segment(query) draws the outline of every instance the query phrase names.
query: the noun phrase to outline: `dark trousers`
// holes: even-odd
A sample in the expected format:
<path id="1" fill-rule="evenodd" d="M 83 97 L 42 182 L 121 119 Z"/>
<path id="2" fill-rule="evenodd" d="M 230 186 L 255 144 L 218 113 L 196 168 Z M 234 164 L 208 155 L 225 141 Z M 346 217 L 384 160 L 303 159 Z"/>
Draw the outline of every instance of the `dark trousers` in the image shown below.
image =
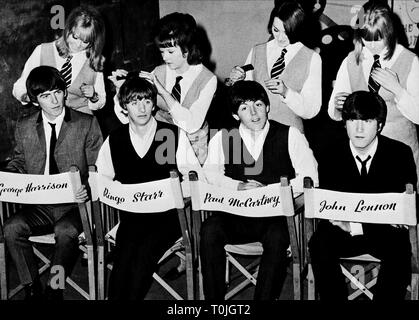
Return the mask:
<path id="1" fill-rule="evenodd" d="M 181 231 L 176 209 L 171 211 L 162 213 L 146 213 L 148 214 L 121 212 L 121 218 L 116 237 L 116 243 L 113 268 L 110 276 L 109 295 L 109 300 L 143 300 L 151 287 L 153 273 L 158 270 L 158 262 L 165 252 L 173 245 L 175 241 L 181 237 Z"/>
<path id="2" fill-rule="evenodd" d="M 5 241 L 13 261 L 16 266 L 20 281 L 24 285 L 32 283 L 35 278 L 38 277 L 38 264 L 32 248 L 32 244 L 28 239 L 29 237 L 55 232 L 55 248 L 51 266 L 63 266 L 65 273 L 65 277 L 70 275 L 79 254 L 78 247 L 78 237 L 82 230 L 82 225 L 80 216 L 77 205 L 71 204 L 69 205 L 44 205 L 28 206 L 9 218 L 5 223 L 4 228 Z M 50 274 L 48 281 L 49 284 L 50 279 L 54 274 Z"/>
<path id="3" fill-rule="evenodd" d="M 410 282 L 411 270 L 411 248 L 408 230 L 403 228 L 396 228 L 389 225 L 383 225 L 363 224 L 363 235 L 353 236 L 327 221 L 321 221 L 309 243 L 309 247 L 316 287 L 321 300 L 347 300 L 348 294 L 344 276 L 340 268 L 339 257 L 347 257 L 365 254 L 370 254 L 381 260 L 380 269 L 374 294 L 374 300 L 404 300 L 407 286 Z"/>
<path id="4" fill-rule="evenodd" d="M 223 300 L 226 292 L 224 279 L 225 275 L 225 270 L 226 254 L 224 248 L 225 244 L 242 244 L 252 242 L 261 242 L 263 246 L 263 254 L 261 258 L 254 299 L 259 300 L 271 300 L 277 298 L 280 294 L 286 275 L 286 271 L 288 263 L 287 256 L 287 249 L 290 242 L 286 218 L 282 217 L 254 218 L 242 217 L 220 212 L 213 215 L 204 222 L 201 229 L 200 251 L 202 267 L 204 293 L 206 299 L 215 300 Z"/>

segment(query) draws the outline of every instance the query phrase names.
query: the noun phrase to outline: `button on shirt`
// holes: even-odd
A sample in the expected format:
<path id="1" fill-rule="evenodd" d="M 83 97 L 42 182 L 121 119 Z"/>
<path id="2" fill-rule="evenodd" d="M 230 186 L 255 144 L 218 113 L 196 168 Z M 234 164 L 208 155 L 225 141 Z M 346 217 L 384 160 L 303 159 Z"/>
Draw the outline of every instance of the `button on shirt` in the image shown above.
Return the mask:
<path id="1" fill-rule="evenodd" d="M 44 174 L 47 175 L 49 174 L 49 161 L 50 153 L 49 155 L 50 147 L 50 142 L 52 130 L 51 125 L 48 123 L 52 123 L 55 124 L 55 128 L 57 137 L 56 137 L 58 141 L 58 139 L 60 130 L 64 119 L 65 113 L 65 109 L 63 109 L 63 112 L 56 119 L 52 120 L 48 120 L 44 112 L 42 111 L 43 126 L 45 135 L 46 147 L 46 157 Z"/>

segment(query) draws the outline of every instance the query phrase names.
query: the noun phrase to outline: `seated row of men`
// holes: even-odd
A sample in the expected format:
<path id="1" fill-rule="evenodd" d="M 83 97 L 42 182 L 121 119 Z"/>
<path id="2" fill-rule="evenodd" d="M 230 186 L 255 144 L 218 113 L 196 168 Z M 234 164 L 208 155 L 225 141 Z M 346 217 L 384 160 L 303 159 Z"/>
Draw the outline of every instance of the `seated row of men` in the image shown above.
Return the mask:
<path id="1" fill-rule="evenodd" d="M 269 99 L 263 87 L 255 81 L 239 81 L 230 89 L 231 112 L 238 125 L 229 132 L 223 130 L 216 133 L 208 143 L 208 156 L 202 168 L 195 157 L 188 140 L 172 125 L 155 120 L 157 89 L 147 80 L 136 77 L 128 78 L 119 90 L 119 102 L 128 114 L 129 123 L 113 131 L 104 142 L 97 121 L 93 116 L 77 112 L 65 106 L 66 85 L 59 72 L 52 67 L 42 66 L 32 70 L 26 82 L 28 94 L 33 104 L 40 106 L 40 111 L 20 121 L 16 128 L 16 146 L 13 158 L 5 170 L 30 174 L 51 174 L 68 171 L 71 165 L 77 165 L 80 170 L 83 186 L 77 194 L 77 200 L 83 202 L 88 199 L 87 166 L 96 162 L 98 172 L 124 184 L 142 183 L 167 178 L 171 169 L 178 169 L 186 177 L 189 170 L 197 171 L 200 178 L 213 184 L 237 190 L 247 190 L 279 182 L 281 176 L 287 176 L 295 190 L 303 190 L 303 178 L 307 176 L 322 188 L 352 192 L 403 192 L 407 182 L 416 186 L 416 169 L 411 149 L 402 143 L 380 135 L 385 124 L 387 108 L 379 94 L 357 91 L 347 98 L 342 113 L 348 136 L 348 142 L 332 146 L 316 161 L 305 137 L 296 129 L 268 119 Z M 356 225 L 338 221 L 322 222 L 309 243 L 316 283 L 321 299 L 346 299 L 345 283 L 339 268 L 339 257 L 365 253 L 372 253 L 382 260 L 376 295 L 380 299 L 403 299 L 410 277 L 410 245 L 408 231 L 403 228 L 371 224 Z M 264 245 L 255 293 L 255 299 L 271 300 L 280 297 L 287 270 L 287 249 L 290 243 L 286 219 L 282 217 L 258 218 L 241 217 L 220 212 L 212 215 L 202 224 L 200 245 L 205 299 L 224 299 L 225 245 L 260 241 Z M 78 236 L 82 230 L 75 204 L 47 206 L 29 206 L 6 221 L 4 228 L 6 242 L 28 299 L 63 299 L 63 291 L 50 286 L 50 276 L 43 292 L 29 236 L 54 231 L 56 243 L 52 265 L 63 265 L 66 275 L 70 275 L 77 258 Z M 135 214 L 120 212 L 120 224 L 116 238 L 115 259 L 109 286 L 109 299 L 132 300 L 144 299 L 150 287 L 159 258 L 181 234 L 176 213 Z"/>

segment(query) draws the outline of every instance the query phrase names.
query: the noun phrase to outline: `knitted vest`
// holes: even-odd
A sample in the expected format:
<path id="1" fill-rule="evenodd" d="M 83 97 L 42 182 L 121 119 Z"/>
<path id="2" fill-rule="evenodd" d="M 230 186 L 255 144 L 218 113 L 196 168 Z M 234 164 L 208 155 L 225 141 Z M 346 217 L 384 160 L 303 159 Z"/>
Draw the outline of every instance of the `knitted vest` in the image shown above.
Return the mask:
<path id="1" fill-rule="evenodd" d="M 263 43 L 255 46 L 253 49 L 252 63 L 254 67 L 253 74 L 253 79 L 263 85 L 268 95 L 270 102 L 270 106 L 269 119 L 272 119 L 283 124 L 296 127 L 303 133 L 304 131 L 302 119 L 293 112 L 286 104 L 281 101 L 280 95 L 271 93 L 266 87 L 264 81 L 271 78 L 267 63 L 267 44 Z M 314 51 L 304 46 L 296 53 L 296 54 L 291 61 L 289 61 L 280 77 L 286 84 L 290 88 L 299 93 L 300 93 L 309 74 L 311 61 Z"/>
<path id="2" fill-rule="evenodd" d="M 234 129 L 229 132 L 225 130 L 222 131 L 223 150 L 225 158 L 225 175 L 236 180 L 246 181 L 248 179 L 253 179 L 265 184 L 279 183 L 281 176 L 287 176 L 289 180 L 295 178 L 295 171 L 292 165 L 288 150 L 288 146 L 289 126 L 284 125 L 272 120 L 270 120 L 270 127 L 265 140 L 262 151 L 256 162 L 247 149 L 239 133 L 239 129 Z"/>
<path id="3" fill-rule="evenodd" d="M 90 114 L 93 112 L 88 108 L 88 99 L 84 97 L 80 89 L 83 84 L 94 85 L 96 80 L 96 72 L 90 67 L 88 58 L 86 60 L 78 75 L 76 77 L 72 82 L 69 88 L 67 88 L 68 94 L 66 100 L 66 105 L 78 111 Z M 54 50 L 55 42 L 51 42 L 49 43 L 43 43 L 41 46 L 41 65 L 45 65 L 50 66 L 57 68 L 57 63 L 54 54 Z"/>
<path id="4" fill-rule="evenodd" d="M 381 134 L 404 143 L 410 146 L 413 152 L 419 176 L 419 147 L 417 133 L 415 124 L 405 117 L 402 114 L 397 107 L 394 95 L 389 91 L 382 87 L 381 87 L 378 92 L 380 96 L 384 99 L 387 105 L 387 113 L 386 122 L 383 130 Z M 367 81 L 364 76 L 364 72 L 362 62 L 358 64 L 356 63 L 354 51 L 348 55 L 347 62 L 347 66 L 350 82 L 352 92 L 361 90 L 362 91 L 369 91 Z M 410 72 L 415 55 L 404 47 L 399 56 L 390 69 L 398 75 L 400 83 L 403 88 L 406 88 L 407 79 Z"/>
<path id="5" fill-rule="evenodd" d="M 202 70 L 193 82 L 181 103 L 182 107 L 189 109 L 198 98 L 201 92 L 205 87 L 211 78 L 214 76 L 212 72 L 208 70 L 205 66 L 202 66 Z M 203 164 L 207 156 L 207 143 L 209 127 L 207 121 L 204 121 L 200 129 L 193 133 L 186 134 L 196 155 L 200 163 Z M 158 80 L 159 80 L 165 88 L 166 84 L 166 65 L 161 65 L 156 67 L 154 72 Z M 156 119 L 173 124 L 173 120 L 171 114 L 161 109 L 160 108 L 156 115 Z M 159 96 L 158 97 L 157 105 L 166 105 L 165 101 Z"/>

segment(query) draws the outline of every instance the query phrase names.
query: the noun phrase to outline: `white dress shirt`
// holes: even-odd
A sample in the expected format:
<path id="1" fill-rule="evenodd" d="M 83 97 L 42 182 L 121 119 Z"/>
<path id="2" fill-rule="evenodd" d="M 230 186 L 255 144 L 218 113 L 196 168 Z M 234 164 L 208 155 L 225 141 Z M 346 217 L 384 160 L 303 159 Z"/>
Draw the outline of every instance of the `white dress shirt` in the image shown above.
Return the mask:
<path id="1" fill-rule="evenodd" d="M 299 130 L 294 127 L 290 127 L 288 139 L 288 151 L 292 165 L 295 171 L 296 177 L 289 182 L 295 192 L 303 192 L 303 181 L 306 176 L 311 177 L 316 185 L 318 185 L 317 163 L 305 137 Z M 237 190 L 240 181 L 225 176 L 225 157 L 223 149 L 222 136 L 221 130 L 210 141 L 208 147 L 208 157 L 203 167 L 206 175 L 207 181 L 212 184 L 225 187 L 231 189 Z M 262 150 L 270 125 L 268 120 L 263 130 L 257 135 L 242 125 L 240 125 L 239 130 L 240 135 L 253 158 L 257 161 Z"/>
<path id="2" fill-rule="evenodd" d="M 395 102 L 397 107 L 403 115 L 405 117 L 414 123 L 419 125 L 419 62 L 418 57 L 415 57 L 409 74 L 407 78 L 406 88 L 403 88 L 400 97 L 395 97 Z M 342 92 L 352 93 L 347 65 L 347 56 L 343 61 L 338 71 L 334 87 L 329 102 L 328 109 L 328 113 L 331 118 L 338 121 L 342 119 L 340 111 L 335 114 L 335 105 L 334 100 L 337 93 Z M 366 82 L 367 84 L 370 74 L 371 68 L 374 62 L 373 54 L 364 46 L 361 55 L 362 53 L 363 58 L 361 61 Z M 398 58 L 404 48 L 399 44 L 397 44 L 394 54 L 390 60 L 385 60 L 384 57 L 387 49 L 385 49 L 380 54 L 380 63 L 383 68 L 391 68 Z"/>
<path id="3" fill-rule="evenodd" d="M 351 152 L 353 156 L 359 172 L 361 174 L 362 165 L 359 160 L 355 158 L 358 157 L 362 160 L 360 161 L 365 161 L 370 155 L 371 159 L 366 163 L 366 167 L 367 171 L 368 172 L 377 149 L 378 144 L 378 140 L 376 137 L 375 139 L 370 145 L 368 149 L 364 154 L 360 154 L 356 149 L 352 142 L 350 140 L 349 143 Z M 349 222 L 350 230 L 350 232 L 352 236 L 357 235 L 362 235 L 363 231 L 362 224 L 360 223 Z"/>
<path id="4" fill-rule="evenodd" d="M 59 133 L 64 119 L 65 113 L 65 108 L 63 108 L 63 112 L 53 120 L 48 120 L 44 112 L 42 111 L 43 126 L 45 135 L 46 145 L 46 157 L 44 174 L 49 176 L 49 169 L 50 149 L 50 141 L 52 132 L 52 128 L 50 124 L 49 123 L 55 124 L 56 137 L 58 141 L 58 139 Z"/>
<path id="5" fill-rule="evenodd" d="M 182 107 L 182 103 L 193 83 L 202 70 L 203 66 L 202 64 L 190 65 L 187 71 L 182 74 L 180 74 L 166 66 L 166 78 L 165 89 L 170 93 L 178 75 L 183 77 L 179 84 L 181 88 L 181 102 L 176 102 L 170 111 L 174 122 L 177 126 L 189 133 L 193 133 L 200 129 L 203 123 L 217 87 L 217 79 L 215 75 L 211 78 L 201 92 L 197 100 L 193 103 L 189 109 Z M 116 94 L 114 100 L 114 110 L 119 120 L 123 123 L 128 123 L 128 117 L 123 114 Z"/>
<path id="6" fill-rule="evenodd" d="M 22 96 L 27 93 L 26 86 L 26 80 L 30 72 L 35 68 L 41 65 L 41 45 L 38 45 L 26 62 L 20 78 L 14 83 L 12 92 L 13 96 L 23 104 L 27 104 L 27 102 L 20 101 Z M 96 72 L 96 79 L 94 85 L 95 91 L 98 95 L 99 100 L 93 103 L 88 99 L 88 106 L 90 110 L 97 110 L 103 107 L 106 101 L 106 94 L 104 85 L 103 72 Z M 85 50 L 72 55 L 71 63 L 72 67 L 72 83 L 79 73 L 87 59 Z M 55 45 L 54 46 L 54 56 L 57 63 L 57 69 L 60 70 L 67 59 L 60 56 Z"/>
<path id="7" fill-rule="evenodd" d="M 286 97 L 281 99 L 295 114 L 304 119 L 311 119 L 319 113 L 322 102 L 322 88 L 321 84 L 322 74 L 322 63 L 320 55 L 318 53 L 314 52 L 312 57 L 308 76 L 300 93 L 297 92 L 290 88 L 288 90 Z M 267 41 L 267 64 L 268 70 L 271 70 L 276 60 L 280 57 L 281 53 L 284 48 L 279 46 L 276 40 Z M 286 46 L 287 52 L 284 57 L 286 67 L 303 46 L 302 42 L 297 42 Z M 247 58 L 245 63 L 248 64 L 252 63 L 253 49 L 252 48 Z M 252 71 L 247 71 L 245 80 L 253 80 L 253 75 Z"/>
<path id="8" fill-rule="evenodd" d="M 206 180 L 205 179 L 203 171 L 186 135 L 183 131 L 180 131 L 177 151 L 176 152 L 176 161 L 179 172 L 181 173 L 183 177 L 182 186 L 183 196 L 186 197 L 190 196 L 188 174 L 192 170 L 197 172 L 200 179 Z M 147 129 L 143 136 L 139 136 L 135 131 L 129 128 L 129 132 L 130 140 L 138 156 L 142 158 L 146 155 L 152 143 L 153 143 L 156 132 L 157 122 L 153 117 L 147 125 Z M 115 173 L 110 150 L 109 136 L 104 142 L 99 152 L 96 164 L 99 173 L 112 179 L 115 177 Z"/>

